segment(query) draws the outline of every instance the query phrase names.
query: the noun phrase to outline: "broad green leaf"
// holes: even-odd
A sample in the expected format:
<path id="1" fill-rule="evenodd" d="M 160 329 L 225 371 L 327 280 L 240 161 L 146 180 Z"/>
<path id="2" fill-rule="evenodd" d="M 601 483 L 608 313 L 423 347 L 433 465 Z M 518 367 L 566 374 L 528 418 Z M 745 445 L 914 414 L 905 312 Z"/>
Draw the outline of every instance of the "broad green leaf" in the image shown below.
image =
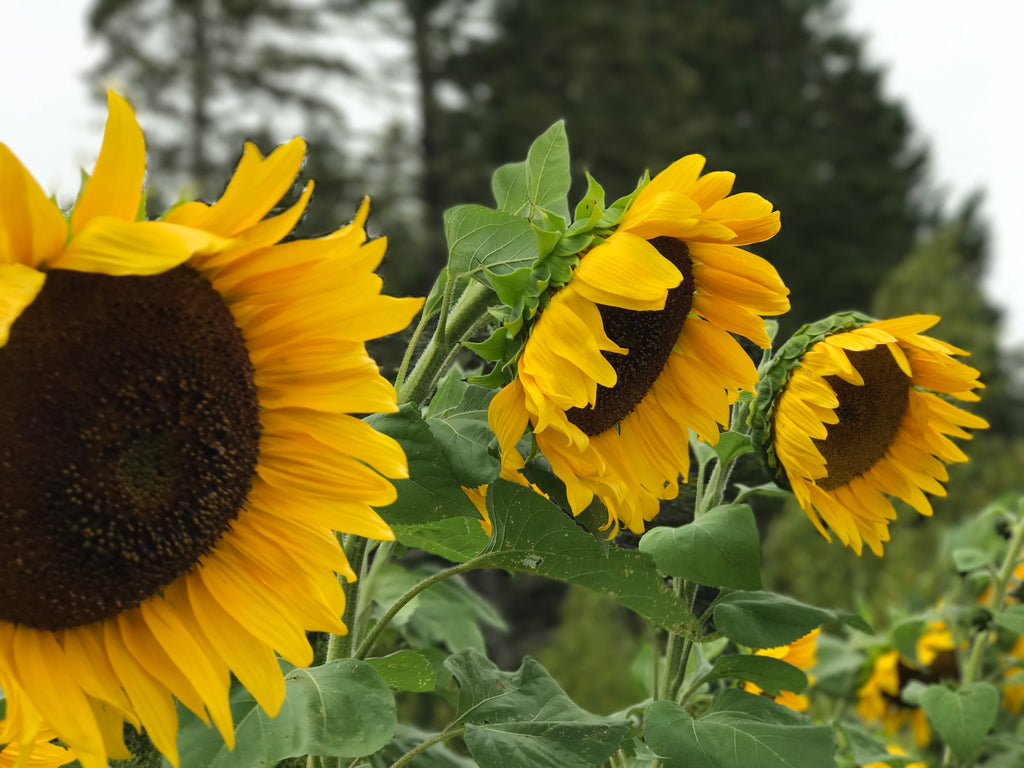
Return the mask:
<path id="1" fill-rule="evenodd" d="M 1024 604 L 1016 603 L 1005 608 L 994 615 L 994 622 L 998 625 L 1018 635 L 1024 635 Z"/>
<path id="2" fill-rule="evenodd" d="M 526 656 L 520 669 L 514 673 L 501 671 L 481 654 L 466 651 L 449 658 L 445 663 L 460 685 L 456 723 L 466 725 L 465 743 L 481 768 L 593 768 L 608 759 L 616 750 L 629 729 L 628 722 L 593 715 L 574 704 L 548 673 L 532 658 Z"/>
<path id="3" fill-rule="evenodd" d="M 954 549 L 952 553 L 954 564 L 958 572 L 965 573 L 987 567 L 991 561 L 991 556 L 987 553 L 981 550 L 966 547 L 962 548 Z"/>
<path id="4" fill-rule="evenodd" d="M 500 479 L 489 487 L 487 502 L 493 526 L 492 542 L 476 560 L 482 566 L 525 572 L 569 582 L 611 595 L 622 604 L 659 626 L 681 633 L 694 634 L 696 621 L 683 604 L 665 585 L 652 559 L 644 553 L 613 548 L 608 548 L 581 528 L 559 508 L 531 490 Z"/>
<path id="5" fill-rule="evenodd" d="M 570 163 L 568 142 L 563 121 L 559 120 L 551 126 L 533 142 L 528 153 L 527 162 L 527 194 L 531 203 L 535 206 L 548 210 L 564 219 L 569 219 L 567 196 L 571 185 Z"/>
<path id="6" fill-rule="evenodd" d="M 479 514 L 462 489 L 459 481 L 431 430 L 416 408 L 410 405 L 403 405 L 397 413 L 371 415 L 366 419 L 375 429 L 396 439 L 402 446 L 407 458 L 410 478 L 392 481 L 398 494 L 397 501 L 379 511 L 389 525 L 404 525 L 419 526 L 452 517 L 466 517 L 479 520 Z"/>
<path id="7" fill-rule="evenodd" d="M 402 650 L 383 657 L 366 659 L 366 662 L 375 669 L 384 681 L 393 689 L 406 691 L 421 692 L 433 690 L 436 682 L 436 675 L 431 664 L 424 655 L 414 651 Z"/>
<path id="8" fill-rule="evenodd" d="M 740 456 L 752 452 L 753 449 L 749 435 L 744 435 L 730 431 L 722 434 L 713 449 L 721 462 L 727 463 Z"/>
<path id="9" fill-rule="evenodd" d="M 529 198 L 527 180 L 527 164 L 525 160 L 501 166 L 494 172 L 491 183 L 492 191 L 497 204 L 498 210 L 512 214 L 524 216 L 528 213 L 529 205 Z"/>
<path id="10" fill-rule="evenodd" d="M 501 629 L 505 628 L 504 622 L 491 605 L 474 592 L 461 577 L 456 576 L 441 581 L 413 598 L 392 620 L 392 624 L 402 635 L 412 648 L 422 649 L 444 644 L 452 653 L 469 647 L 483 652 L 485 646 L 480 624 L 487 624 Z M 397 564 L 390 564 L 379 572 L 373 584 L 372 598 L 381 608 L 380 613 L 422 580 L 433 574 L 437 570 L 424 567 L 408 570 Z"/>
<path id="11" fill-rule="evenodd" d="M 498 459 L 490 454 L 488 449 L 495 438 L 488 422 L 488 406 L 495 391 L 479 386 L 466 384 L 462 392 L 462 397 L 458 405 L 448 408 L 434 416 L 427 418 L 426 422 L 452 471 L 462 486 L 474 487 L 491 482 L 497 478 L 499 471 Z"/>
<path id="12" fill-rule="evenodd" d="M 772 696 L 779 696 L 782 690 L 800 694 L 807 686 L 808 681 L 806 674 L 795 666 L 779 659 L 767 656 L 750 654 L 751 655 L 730 655 L 720 656 L 715 662 L 710 672 L 704 675 L 704 681 L 725 678 L 751 682 Z"/>
<path id="13" fill-rule="evenodd" d="M 417 524 L 407 524 L 391 523 L 391 527 L 398 542 L 408 547 L 421 549 L 456 563 L 466 561 L 479 554 L 491 540 L 481 525 L 481 520 L 467 517 L 455 517 Z"/>
<path id="14" fill-rule="evenodd" d="M 386 683 L 369 664 L 353 659 L 340 659 L 309 669 L 292 669 L 286 676 L 286 698 L 276 718 L 269 718 L 245 689 L 237 685 L 232 690 L 231 707 L 236 725 L 236 747 L 230 751 L 217 732 L 193 716 L 183 717 L 178 739 L 181 765 L 191 768 L 249 768 L 262 765 L 272 765 L 286 758 L 307 755 L 333 756 L 351 758 L 372 754 L 390 741 L 397 725 L 394 696 Z"/>
<path id="15" fill-rule="evenodd" d="M 649 747 L 662 757 L 664 768 L 819 768 L 834 765 L 835 741 L 831 727 L 815 725 L 808 719 L 762 696 L 757 696 L 735 689 L 729 689 L 714 698 L 710 710 L 695 719 L 673 702 L 661 701 L 651 704 L 644 714 L 644 738 Z"/>
<path id="16" fill-rule="evenodd" d="M 760 556 L 760 539 L 752 509 L 745 505 L 725 505 L 714 508 L 692 522 L 678 528 L 656 527 L 647 532 L 640 540 L 640 551 L 651 554 L 660 571 L 708 586 L 742 589 L 759 589 L 761 585 Z"/>
<path id="17" fill-rule="evenodd" d="M 753 648 L 771 648 L 786 645 L 798 639 L 828 620 L 838 620 L 860 629 L 868 626 L 860 617 L 850 613 L 834 611 L 804 604 L 782 595 L 764 591 L 736 591 L 723 596 L 714 609 L 714 617 L 717 628 L 737 644 Z"/>
<path id="18" fill-rule="evenodd" d="M 444 215 L 444 228 L 450 251 L 449 268 L 455 277 L 478 275 L 485 269 L 497 275 L 506 275 L 523 268 L 531 269 L 538 256 L 538 246 L 536 236 L 528 220 L 523 217 L 477 205 L 461 205 L 447 210 Z"/>
<path id="19" fill-rule="evenodd" d="M 961 759 L 968 760 L 975 755 L 987 733 L 994 723 L 998 712 L 1000 697 L 996 688 L 988 683 L 974 682 L 955 690 L 942 685 L 931 685 L 921 695 L 921 706 L 932 725 L 946 743 Z"/>

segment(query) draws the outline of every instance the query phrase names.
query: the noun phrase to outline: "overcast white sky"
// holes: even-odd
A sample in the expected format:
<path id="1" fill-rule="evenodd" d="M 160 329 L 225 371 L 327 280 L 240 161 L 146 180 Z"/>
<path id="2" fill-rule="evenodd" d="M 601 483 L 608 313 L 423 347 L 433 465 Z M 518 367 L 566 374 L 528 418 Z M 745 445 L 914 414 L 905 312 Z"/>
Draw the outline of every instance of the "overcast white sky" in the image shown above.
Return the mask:
<path id="1" fill-rule="evenodd" d="M 992 224 L 993 252 L 986 288 L 1006 313 L 1004 344 L 1024 345 L 1024 264 L 1013 232 L 1022 208 L 1015 197 L 1024 178 L 1024 141 L 1020 138 L 1024 114 L 1021 79 L 1024 74 L 1024 0 L 848 0 L 848 27 L 865 35 L 871 59 L 887 67 L 886 89 L 906 103 L 918 129 L 931 145 L 936 181 L 954 203 L 978 187 L 986 191 L 985 213 Z M 81 73 L 99 54 L 87 44 L 84 23 L 88 0 L 0 0 L 0 119 L 0 139 L 18 155 L 45 188 L 66 200 L 77 191 L 80 167 L 90 167 L 100 142 L 104 110 L 91 101 Z"/>

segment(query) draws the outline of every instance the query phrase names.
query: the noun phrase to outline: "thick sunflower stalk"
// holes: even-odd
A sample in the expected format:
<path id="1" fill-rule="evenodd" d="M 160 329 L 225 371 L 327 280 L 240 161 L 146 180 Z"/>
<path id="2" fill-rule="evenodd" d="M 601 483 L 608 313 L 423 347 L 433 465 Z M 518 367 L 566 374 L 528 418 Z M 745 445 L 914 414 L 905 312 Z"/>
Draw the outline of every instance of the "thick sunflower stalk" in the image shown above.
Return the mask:
<path id="1" fill-rule="evenodd" d="M 459 206 L 445 215 L 451 258 L 426 300 L 385 297 L 376 270 L 387 244 L 366 238 L 366 202 L 351 223 L 322 238 L 283 242 L 310 201 L 311 181 L 291 207 L 268 217 L 297 176 L 305 147 L 298 138 L 264 156 L 250 145 L 219 201 L 186 203 L 152 222 L 142 212 L 143 139 L 130 107 L 112 93 L 107 131 L 94 171 L 70 212 L 59 210 L 5 146 L 0 160 L 0 515 L 7 535 L 0 547 L 0 685 L 5 695 L 0 766 L 80 764 L 87 768 L 130 757 L 123 735 L 139 730 L 173 766 L 248 766 L 294 759 L 312 768 L 343 766 L 622 767 L 963 765 L 1024 755 L 1008 734 L 1024 699 L 1021 594 L 1024 506 L 998 502 L 964 527 L 949 557 L 962 578 L 947 599 L 876 632 L 858 614 L 803 603 L 764 588 L 755 501 L 759 495 L 790 496 L 825 538 L 881 556 L 897 512 L 932 514 L 931 497 L 945 494 L 946 466 L 967 459 L 957 443 L 987 423 L 951 402 L 977 400 L 978 372 L 957 359 L 967 353 L 926 334 L 938 318 L 922 315 L 879 320 L 848 312 L 808 326 L 773 351 L 774 317 L 788 311 L 788 290 L 773 266 L 751 250 L 780 230 L 780 213 L 760 195 L 733 191 L 735 178 L 688 154 L 610 205 L 595 179 L 571 212 L 568 142 L 560 123 L 536 140 L 526 160 L 499 168 L 492 182 L 497 207 Z M 586 711 L 532 658 L 510 673 L 488 660 L 481 624 L 503 629 L 505 620 L 460 577 L 484 568 L 544 575 L 609 596 L 650 628 L 636 663 L 646 695 L 605 716 Z M 367 354 L 366 341 L 404 330 L 420 314 L 394 385 Z M 769 481 L 752 488 L 734 482 L 733 470 L 752 454 L 765 464 Z M 398 716 L 430 708 L 422 723 Z"/>

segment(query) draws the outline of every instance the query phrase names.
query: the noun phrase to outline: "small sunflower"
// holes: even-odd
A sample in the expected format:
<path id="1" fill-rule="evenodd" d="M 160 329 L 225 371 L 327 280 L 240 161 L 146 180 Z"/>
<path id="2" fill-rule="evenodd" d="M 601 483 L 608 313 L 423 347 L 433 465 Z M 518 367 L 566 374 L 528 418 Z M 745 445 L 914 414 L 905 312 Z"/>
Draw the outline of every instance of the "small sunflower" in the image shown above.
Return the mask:
<path id="1" fill-rule="evenodd" d="M 774 648 L 756 650 L 755 654 L 782 660 L 806 672 L 816 665 L 817 638 L 821 629 L 816 629 L 790 644 Z M 810 707 L 808 696 L 788 691 L 782 691 L 779 696 L 773 697 L 774 701 L 798 712 L 804 712 Z M 756 694 L 762 694 L 762 689 L 750 682 L 745 682 L 744 690 Z M 808 675 L 808 683 L 813 684 L 815 679 L 812 675 Z"/>
<path id="2" fill-rule="evenodd" d="M 271 716 L 283 703 L 284 683 L 274 652 L 300 667 L 313 661 L 306 630 L 343 633 L 344 596 L 335 574 L 355 580 L 333 531 L 389 540 L 393 534 L 372 507 L 390 504 L 397 496 L 388 478 L 408 475 L 401 446 L 350 414 L 396 410 L 396 394 L 366 352 L 364 341 L 403 329 L 422 302 L 383 296 L 375 269 L 385 250 L 384 240 L 365 242 L 365 202 L 353 223 L 324 238 L 279 243 L 298 222 L 312 191 L 310 183 L 292 208 L 264 220 L 293 183 L 304 157 L 304 143 L 297 138 L 264 157 L 250 144 L 219 202 L 182 204 L 160 221 L 137 221 L 146 159 L 142 133 L 127 102 L 110 94 L 108 122 L 95 168 L 67 219 L 8 149 L 0 144 L 0 518 L 0 685 L 8 699 L 0 740 L 27 750 L 45 724 L 90 768 L 128 755 L 121 737 L 123 721 L 145 728 L 156 747 L 177 766 L 175 697 L 234 744 L 228 680 L 233 673 Z"/>
<path id="3" fill-rule="evenodd" d="M 731 333 L 739 334 L 765 348 L 771 345 L 762 317 L 788 311 L 788 291 L 771 265 L 740 247 L 770 239 L 779 229 L 779 213 L 762 197 L 748 193 L 730 195 L 735 174 L 720 171 L 701 176 L 705 158 L 692 154 L 676 162 L 644 186 L 612 235 L 583 255 L 568 282 L 551 296 L 549 306 L 539 314 L 517 362 L 517 377 L 493 398 L 489 412 L 490 425 L 498 437 L 503 463 L 515 462 L 516 445 L 529 424 L 538 445 L 565 486 L 572 513 L 578 514 L 597 496 L 607 509 L 613 535 L 620 524 L 639 534 L 658 511 L 660 500 L 674 498 L 689 469 L 688 432 L 693 429 L 701 439 L 715 445 L 740 389 L 753 390 L 758 381 L 755 366 Z"/>
<path id="4" fill-rule="evenodd" d="M 912 668 L 903 663 L 898 652 L 893 649 L 882 653 L 875 659 L 868 679 L 857 692 L 859 715 L 867 722 L 880 722 L 887 734 L 892 735 L 907 723 L 911 728 L 915 742 L 920 746 L 925 746 L 930 742 L 931 734 L 926 715 L 921 708 L 906 703 L 901 697 L 902 688 L 913 676 Z"/>
<path id="5" fill-rule="evenodd" d="M 780 481 L 788 484 L 818 530 L 828 539 L 827 527 L 860 555 L 863 542 L 880 557 L 895 510 L 887 495 L 902 499 L 925 516 L 933 513 L 925 493 L 945 496 L 946 463 L 967 461 L 967 457 L 949 437 L 971 438 L 965 428 L 987 428 L 986 421 L 950 404 L 943 395 L 963 401 L 977 401 L 978 371 L 952 358 L 967 352 L 921 333 L 939 321 L 937 316 L 915 315 L 874 322 L 862 315 L 847 312 L 803 329 L 781 349 L 761 382 L 752 409 L 755 443 L 760 443 L 768 465 Z"/>

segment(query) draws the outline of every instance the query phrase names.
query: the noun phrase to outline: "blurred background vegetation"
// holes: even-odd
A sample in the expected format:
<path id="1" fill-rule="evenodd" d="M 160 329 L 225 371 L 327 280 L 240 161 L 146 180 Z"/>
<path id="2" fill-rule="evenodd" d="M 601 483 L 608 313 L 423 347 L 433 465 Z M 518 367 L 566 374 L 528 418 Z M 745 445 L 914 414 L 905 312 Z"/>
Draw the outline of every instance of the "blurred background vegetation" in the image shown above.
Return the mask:
<path id="1" fill-rule="evenodd" d="M 632 190 L 644 167 L 656 173 L 678 157 L 695 151 L 708 157 L 708 169 L 736 171 L 738 191 L 758 191 L 784 213 L 782 233 L 754 250 L 774 263 L 791 289 L 792 312 L 781 320 L 783 338 L 800 325 L 839 310 L 855 308 L 886 316 L 922 311 L 944 316 L 935 334 L 970 351 L 988 387 L 977 409 L 993 426 L 965 447 L 973 462 L 952 468 L 948 499 L 935 499 L 936 518 L 926 522 L 904 508 L 885 559 L 859 558 L 821 539 L 794 504 L 759 508 L 764 526 L 767 585 L 812 603 L 864 609 L 878 619 L 889 607 L 927 604 L 942 584 L 938 542 L 944 529 L 1001 493 L 1020 488 L 1024 451 L 1024 403 L 1018 394 L 1023 362 L 999 346 L 997 313 L 979 288 L 986 257 L 987 228 L 979 212 L 980 194 L 961 201 L 943 200 L 930 180 L 928 152 L 900 104 L 882 94 L 882 72 L 865 61 L 862 42 L 844 29 L 840 5 L 830 0 L 590 0 L 585 3 L 527 0 L 96 0 L 89 15 L 90 30 L 106 53 L 87 79 L 98 91 L 113 84 L 131 99 L 147 132 L 152 211 L 173 202 L 185 191 L 204 200 L 217 197 L 247 138 L 265 150 L 299 132 L 311 145 L 304 177 L 316 179 L 316 192 L 300 234 L 323 234 L 348 221 L 364 193 L 372 196 L 371 234 L 387 234 L 391 246 L 382 271 L 391 293 L 424 295 L 446 258 L 441 213 L 458 202 L 490 203 L 489 176 L 498 165 L 523 158 L 530 141 L 557 119 L 566 118 L 577 183 L 586 169 L 603 184 L 611 200 Z M 591 697 L 640 684 L 616 677 L 618 666 L 579 651 L 580 637 L 612 657 L 632 658 L 643 635 L 600 600 L 496 576 L 481 584 L 507 617 L 522 615 L 508 635 L 491 637 L 501 659 L 534 652 L 583 704 L 600 711 L 623 696 Z M 403 120 L 379 119 L 373 129 L 357 128 L 346 104 L 357 95 L 364 105 L 401 98 Z M 764 482 L 754 461 L 740 472 L 744 483 Z M 609 626 L 622 626 L 621 637 L 604 638 Z"/>

